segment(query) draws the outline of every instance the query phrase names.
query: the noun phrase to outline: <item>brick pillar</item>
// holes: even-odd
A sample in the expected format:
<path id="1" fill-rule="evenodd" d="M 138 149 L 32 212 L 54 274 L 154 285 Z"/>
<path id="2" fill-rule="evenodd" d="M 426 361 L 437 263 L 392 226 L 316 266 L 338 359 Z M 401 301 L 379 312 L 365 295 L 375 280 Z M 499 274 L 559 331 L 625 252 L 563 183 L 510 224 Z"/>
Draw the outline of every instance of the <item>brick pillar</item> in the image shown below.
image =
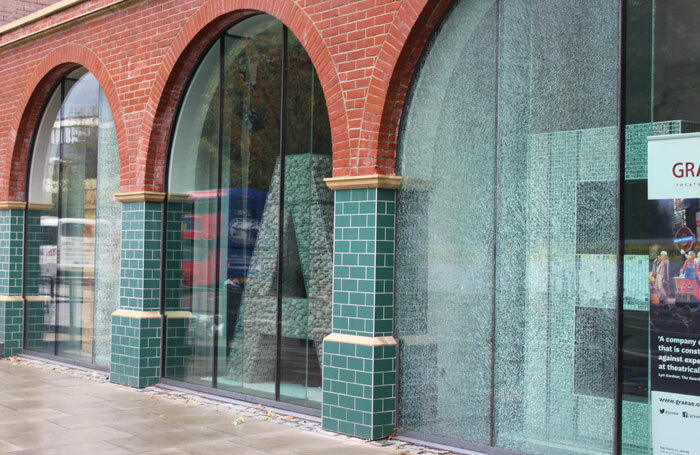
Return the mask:
<path id="1" fill-rule="evenodd" d="M 112 314 L 111 372 L 109 381 L 135 387 L 144 387 L 157 383 L 160 377 L 161 339 L 160 289 L 162 206 L 165 194 L 152 192 L 138 192 L 115 195 L 122 204 L 121 262 L 120 271 L 120 300 L 119 309 Z"/>
<path id="2" fill-rule="evenodd" d="M 335 192 L 335 205 L 332 333 L 324 339 L 323 380 L 323 428 L 329 430 L 367 439 L 380 439 L 393 434 L 396 424 L 396 390 L 397 343 L 393 335 L 393 325 L 395 205 L 396 191 L 401 177 L 376 176 L 325 179 L 328 185 Z"/>
<path id="3" fill-rule="evenodd" d="M 0 342 L 4 347 L 2 355 L 9 356 L 21 353 L 22 349 L 24 301 L 22 295 L 23 254 L 25 203 L 17 202 L 0 202 Z"/>

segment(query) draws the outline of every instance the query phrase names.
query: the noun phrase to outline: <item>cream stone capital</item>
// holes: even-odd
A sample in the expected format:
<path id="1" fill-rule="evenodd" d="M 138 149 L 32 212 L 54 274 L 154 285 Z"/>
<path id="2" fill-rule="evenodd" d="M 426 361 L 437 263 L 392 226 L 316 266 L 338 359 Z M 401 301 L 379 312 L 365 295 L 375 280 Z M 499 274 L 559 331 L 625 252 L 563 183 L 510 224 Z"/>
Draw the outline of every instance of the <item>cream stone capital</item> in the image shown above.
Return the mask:
<path id="1" fill-rule="evenodd" d="M 171 319 L 180 319 L 195 318 L 194 314 L 190 311 L 166 311 L 165 313 L 168 318 Z"/>
<path id="2" fill-rule="evenodd" d="M 118 201 L 122 203 L 135 202 L 162 202 L 165 200 L 166 194 L 161 192 L 149 191 L 137 191 L 139 192 L 119 193 L 113 195 Z"/>
<path id="3" fill-rule="evenodd" d="M 0 210 L 23 210 L 26 208 L 27 204 L 26 202 L 12 201 L 0 201 Z"/>
<path id="4" fill-rule="evenodd" d="M 34 210 L 47 211 L 51 210 L 54 206 L 54 204 L 52 203 L 47 203 L 29 202 L 27 205 L 27 209 L 30 210 Z"/>
<path id="5" fill-rule="evenodd" d="M 181 203 L 190 201 L 190 196 L 187 194 L 168 193 L 167 198 L 168 202 Z"/>
<path id="6" fill-rule="evenodd" d="M 32 296 L 26 296 L 26 300 L 29 302 L 40 302 L 51 301 L 53 297 L 46 295 L 36 295 Z"/>
<path id="7" fill-rule="evenodd" d="M 112 316 L 125 317 L 136 319 L 143 319 L 160 318 L 161 314 L 157 311 L 143 311 L 124 309 L 119 309 L 112 313 Z"/>
<path id="8" fill-rule="evenodd" d="M 369 188 L 398 189 L 401 182 L 401 176 L 396 176 L 373 174 L 375 175 L 361 176 L 345 176 L 341 177 L 325 178 L 324 181 L 331 190 L 365 189 Z"/>
<path id="9" fill-rule="evenodd" d="M 0 295 L 0 301 L 9 302 L 22 301 L 24 300 L 22 296 L 8 296 Z"/>
<path id="10" fill-rule="evenodd" d="M 324 341 L 367 346 L 386 346 L 397 345 L 396 339 L 393 337 L 368 337 L 345 334 L 332 333 L 324 338 Z"/>

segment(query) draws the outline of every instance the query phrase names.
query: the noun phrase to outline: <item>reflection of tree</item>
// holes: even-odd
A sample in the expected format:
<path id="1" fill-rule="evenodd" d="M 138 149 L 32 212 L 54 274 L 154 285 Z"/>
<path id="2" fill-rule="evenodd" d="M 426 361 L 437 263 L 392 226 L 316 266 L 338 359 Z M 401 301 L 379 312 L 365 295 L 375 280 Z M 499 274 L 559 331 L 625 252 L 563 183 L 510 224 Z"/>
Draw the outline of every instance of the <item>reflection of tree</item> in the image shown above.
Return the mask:
<path id="1" fill-rule="evenodd" d="M 310 59 L 300 42 L 290 33 L 288 53 L 287 107 L 286 114 L 287 131 L 286 144 L 287 154 L 310 153 L 326 155 L 331 153 L 330 127 L 326 105 L 321 86 Z"/>
<path id="2" fill-rule="evenodd" d="M 223 122 L 223 185 L 231 187 L 245 187 L 268 191 L 274 167 L 279 154 L 283 27 L 275 22 L 251 38 L 227 36 L 222 40 L 225 44 L 225 57 Z M 330 129 L 323 93 L 309 57 L 295 37 L 289 34 L 286 106 L 286 154 L 304 153 L 331 154 Z M 198 189 L 215 188 L 218 162 L 219 93 L 217 88 L 206 111 L 198 152 L 195 172 Z"/>
<path id="3" fill-rule="evenodd" d="M 202 190 L 207 189 L 216 188 L 217 184 L 218 150 L 218 137 L 219 97 L 217 88 L 211 99 L 212 101 L 208 108 L 202 128 L 202 132 L 200 138 L 195 166 L 195 175 L 196 189 Z"/>
<path id="4" fill-rule="evenodd" d="M 224 113 L 225 155 L 230 161 L 227 166 L 229 186 L 234 187 L 244 186 L 265 191 L 269 189 L 275 162 L 279 152 L 279 121 L 281 82 L 282 26 L 276 23 L 251 38 L 226 38 L 226 62 L 224 88 L 224 97 L 226 101 Z"/>
<path id="5" fill-rule="evenodd" d="M 80 169 L 87 178 L 94 178 L 97 174 L 97 165 L 98 131 L 99 120 L 97 116 L 86 116 L 80 115 L 73 118 L 65 120 L 68 125 L 63 127 L 63 131 L 65 140 L 63 154 L 63 158 L 64 164 L 69 164 Z"/>

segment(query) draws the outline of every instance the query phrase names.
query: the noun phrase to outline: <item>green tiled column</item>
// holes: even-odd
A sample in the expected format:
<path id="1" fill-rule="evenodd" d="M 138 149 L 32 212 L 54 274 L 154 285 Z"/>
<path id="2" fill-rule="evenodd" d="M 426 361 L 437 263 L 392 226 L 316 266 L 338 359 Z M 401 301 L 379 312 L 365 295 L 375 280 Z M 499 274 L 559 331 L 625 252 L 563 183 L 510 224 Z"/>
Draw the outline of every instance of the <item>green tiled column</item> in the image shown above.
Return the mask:
<path id="1" fill-rule="evenodd" d="M 22 273 L 23 253 L 24 209 L 26 203 L 10 202 L 1 202 L 0 207 L 0 341 L 4 346 L 4 355 L 9 356 L 21 353 L 22 349 L 23 325 Z"/>
<path id="2" fill-rule="evenodd" d="M 49 237 L 49 227 L 40 225 L 42 217 L 51 215 L 53 205 L 46 203 L 30 203 L 27 208 L 26 215 L 24 270 L 24 280 L 26 305 L 25 310 L 26 326 L 25 349 L 36 350 L 46 349 L 52 342 L 48 341 L 45 336 L 54 333 L 54 328 L 46 322 L 45 316 L 52 301 L 50 289 L 41 273 L 41 246 L 50 244 Z"/>
<path id="3" fill-rule="evenodd" d="M 157 383 L 160 377 L 161 316 L 159 312 L 160 296 L 162 206 L 164 195 L 160 193 L 143 193 L 118 194 L 116 198 L 122 202 L 122 227 L 120 281 L 120 307 L 112 316 L 111 372 L 109 381 L 135 387 L 144 387 Z"/>
<path id="4" fill-rule="evenodd" d="M 112 328 L 111 365 L 110 382 L 137 387 L 144 387 L 158 383 L 160 376 L 160 359 L 161 325 L 160 313 L 134 310 L 118 310 L 112 314 Z"/>
<path id="5" fill-rule="evenodd" d="M 367 177 L 328 179 L 328 184 L 335 193 L 333 293 L 333 313 L 332 332 L 324 341 L 323 378 L 323 427 L 328 430 L 368 439 L 381 439 L 395 432 L 396 418 L 396 342 L 393 336 L 394 251 L 396 188 L 401 179 L 397 177 L 373 176 Z"/>
<path id="6" fill-rule="evenodd" d="M 22 353 L 23 319 L 23 300 L 21 296 L 0 296 L 0 343 L 4 344 L 3 356 L 10 356 Z"/>

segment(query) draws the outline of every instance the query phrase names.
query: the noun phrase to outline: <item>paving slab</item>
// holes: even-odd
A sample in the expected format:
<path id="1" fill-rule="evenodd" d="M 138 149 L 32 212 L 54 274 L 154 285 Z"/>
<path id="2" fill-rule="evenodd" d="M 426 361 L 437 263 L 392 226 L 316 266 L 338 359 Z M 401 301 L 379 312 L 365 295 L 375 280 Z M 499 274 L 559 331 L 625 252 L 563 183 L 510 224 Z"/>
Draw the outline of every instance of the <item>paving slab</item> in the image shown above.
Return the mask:
<path id="1" fill-rule="evenodd" d="M 32 358 L 14 357 L 0 362 L 0 453 L 53 455 L 60 454 L 129 454 L 212 455 L 223 454 L 246 455 L 365 455 L 448 454 L 452 452 L 395 441 L 370 442 L 321 430 L 319 419 L 285 414 L 281 411 L 195 392 L 159 387 L 136 389 L 109 383 L 107 373 L 62 365 Z"/>
<path id="2" fill-rule="evenodd" d="M 9 452 L 13 455 L 19 454 L 26 455 L 121 455 L 130 453 L 128 450 L 115 446 L 107 442 L 87 442 L 83 443 L 63 445 L 53 447 L 43 447 L 36 449 L 22 450 L 14 452 Z"/>

